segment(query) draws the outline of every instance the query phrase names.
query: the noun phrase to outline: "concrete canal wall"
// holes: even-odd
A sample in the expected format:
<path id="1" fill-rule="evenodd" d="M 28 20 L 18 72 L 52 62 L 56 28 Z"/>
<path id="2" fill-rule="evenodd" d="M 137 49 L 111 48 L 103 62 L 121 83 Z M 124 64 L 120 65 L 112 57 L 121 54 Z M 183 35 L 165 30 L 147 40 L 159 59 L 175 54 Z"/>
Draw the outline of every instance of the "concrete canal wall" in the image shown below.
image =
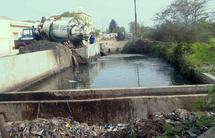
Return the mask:
<path id="1" fill-rule="evenodd" d="M 16 55 L 4 57 L 0 57 L 0 88 L 0 92 L 3 92 L 14 91 L 22 89 L 52 75 L 63 70 L 64 69 L 74 65 L 73 61 L 72 52 L 68 49 L 64 47 L 59 47 L 56 49 L 36 52 L 23 54 L 21 55 Z M 86 47 L 76 49 L 78 54 L 85 60 L 90 61 L 91 59 L 95 59 L 100 53 L 100 48 L 98 44 L 92 44 L 94 45 L 89 45 Z"/>
<path id="2" fill-rule="evenodd" d="M 102 41 L 98 42 L 100 46 L 102 52 L 109 54 L 116 54 L 121 52 L 128 41 L 116 41 L 113 40 L 109 41 Z"/>
<path id="3" fill-rule="evenodd" d="M 76 50 L 76 51 L 81 57 L 90 62 L 93 58 L 94 60 L 99 54 L 100 56 L 100 47 L 98 43 L 93 43 L 95 44 L 89 44 L 85 47 L 84 47 L 77 49 Z"/>
<path id="4" fill-rule="evenodd" d="M 197 98 L 202 97 L 206 97 L 206 94 L 199 94 L 197 95 L 183 95 L 161 96 L 144 96 L 121 98 L 103 99 L 85 100 L 81 101 L 69 100 L 37 101 L 33 101 L 19 102 L 21 101 L 14 102 L 10 102 L 0 103 L 0 112 L 3 112 L 7 117 L 7 121 L 13 121 L 30 120 L 35 119 L 39 117 L 43 118 L 62 117 L 67 117 L 72 116 L 75 120 L 93 125 L 97 124 L 103 125 L 107 123 L 117 124 L 120 123 L 127 123 L 134 120 L 139 119 L 145 119 L 149 117 L 152 113 L 157 112 L 161 112 L 168 113 L 175 110 L 180 108 L 190 110 L 192 109 L 192 104 Z"/>
<path id="5" fill-rule="evenodd" d="M 66 68 L 71 66 L 72 65 L 72 59 L 71 52 L 67 49 L 62 47 L 62 48 L 51 50 L 36 52 L 26 54 L 3 57 L 0 58 L 0 92 L 11 91 L 21 88 L 28 85 L 32 84 L 32 83 L 47 77 Z"/>
<path id="6" fill-rule="evenodd" d="M 215 76 L 211 75 L 213 74 L 208 73 L 204 73 L 196 72 L 195 75 L 196 79 L 197 79 L 201 82 L 205 83 L 206 84 L 215 84 Z"/>
<path id="7" fill-rule="evenodd" d="M 126 123 L 136 119 L 145 119 L 151 116 L 152 112 L 162 112 L 167 113 L 180 108 L 191 110 L 193 103 L 197 98 L 202 97 L 207 97 L 207 92 L 213 85 L 197 85 L 193 86 L 177 86 L 165 87 L 145 88 L 111 89 L 90 89 L 82 90 L 52 91 L 29 92 L 9 93 L 1 93 L 0 97 L 5 97 L 0 100 L 0 112 L 3 112 L 7 117 L 7 121 L 15 121 L 29 119 L 34 119 L 38 117 L 48 118 L 51 117 L 65 117 L 72 116 L 76 120 L 81 122 L 85 122 L 91 124 L 98 124 L 103 125 L 107 123 L 111 123 L 116 124 L 120 122 L 122 123 Z M 2 101 L 8 97 L 7 101 Z"/>

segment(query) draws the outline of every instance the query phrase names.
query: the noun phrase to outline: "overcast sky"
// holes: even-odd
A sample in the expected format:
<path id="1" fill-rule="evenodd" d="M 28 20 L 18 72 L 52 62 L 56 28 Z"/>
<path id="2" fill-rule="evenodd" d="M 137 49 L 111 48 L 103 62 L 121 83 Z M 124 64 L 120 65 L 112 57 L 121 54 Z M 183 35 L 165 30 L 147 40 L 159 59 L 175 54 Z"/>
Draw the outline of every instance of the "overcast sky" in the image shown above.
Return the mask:
<path id="1" fill-rule="evenodd" d="M 0 0 L 1 4 L 0 5 L 0 16 L 7 16 L 14 19 L 23 20 L 40 20 L 42 16 L 47 16 L 59 14 L 65 11 L 78 11 L 82 7 L 84 11 L 85 11 L 93 17 L 93 21 L 96 27 L 102 29 L 106 29 L 111 19 L 115 19 L 117 21 L 118 25 L 127 27 L 129 22 L 134 21 L 134 15 L 133 0 Z M 138 16 L 138 22 L 142 23 L 148 26 L 153 26 L 154 22 L 153 21 L 154 15 L 162 9 L 163 9 L 174 0 L 137 0 Z M 211 0 L 208 8 L 215 9 L 215 0 Z"/>

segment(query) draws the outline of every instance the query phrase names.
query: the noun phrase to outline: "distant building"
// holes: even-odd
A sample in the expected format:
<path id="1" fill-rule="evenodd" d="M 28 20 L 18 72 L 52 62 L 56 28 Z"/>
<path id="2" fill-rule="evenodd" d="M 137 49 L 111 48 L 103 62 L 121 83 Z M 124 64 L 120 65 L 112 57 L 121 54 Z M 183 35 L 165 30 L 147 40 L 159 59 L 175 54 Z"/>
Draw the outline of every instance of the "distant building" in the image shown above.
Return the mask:
<path id="1" fill-rule="evenodd" d="M 75 12 L 74 14 L 81 18 L 83 20 L 88 24 L 92 25 L 93 24 L 92 21 L 92 17 L 88 14 L 82 11 L 80 12 Z"/>
<path id="2" fill-rule="evenodd" d="M 90 34 L 93 30 L 93 26 L 92 17 L 88 14 L 82 11 L 80 12 L 78 12 L 74 13 L 74 14 L 84 21 L 87 25 L 88 26 L 87 30 L 87 34 Z"/>
<path id="3" fill-rule="evenodd" d="M 117 34 L 118 33 L 103 33 L 101 34 L 100 35 L 100 39 L 103 40 L 116 40 Z"/>
<path id="4" fill-rule="evenodd" d="M 14 41 L 19 39 L 22 33 L 22 31 L 25 27 L 26 28 L 34 26 L 37 26 L 37 23 L 32 23 L 20 21 L 13 20 L 7 17 L 1 16 L 0 17 L 0 55 L 10 55 L 18 52 L 14 49 L 15 43 Z"/>
<path id="5" fill-rule="evenodd" d="M 78 17 L 83 21 L 85 21 L 83 22 L 87 25 L 86 32 L 88 34 L 89 34 L 93 31 L 93 27 L 92 16 L 91 16 L 85 12 L 81 10 L 79 11 L 81 12 L 74 12 L 72 13 L 73 15 Z M 53 20 L 54 19 L 59 19 L 62 17 L 59 15 L 52 15 L 54 16 L 51 16 L 48 18 Z"/>

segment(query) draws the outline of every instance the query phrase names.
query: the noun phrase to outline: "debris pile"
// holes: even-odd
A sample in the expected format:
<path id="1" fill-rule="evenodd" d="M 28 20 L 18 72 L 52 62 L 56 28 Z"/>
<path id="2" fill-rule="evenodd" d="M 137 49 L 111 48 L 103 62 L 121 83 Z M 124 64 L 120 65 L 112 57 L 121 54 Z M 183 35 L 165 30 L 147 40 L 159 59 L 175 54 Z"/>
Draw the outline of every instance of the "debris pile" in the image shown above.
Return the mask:
<path id="1" fill-rule="evenodd" d="M 124 126 L 119 129 L 119 126 L 117 129 L 113 127 L 110 131 L 106 132 L 105 137 L 109 138 L 113 137 L 116 138 L 133 137 L 142 138 L 163 137 L 179 137 L 177 138 L 184 137 L 195 138 L 199 136 L 210 129 L 211 128 L 215 126 L 215 114 L 211 112 L 207 112 L 199 114 L 200 113 L 195 113 L 182 109 L 177 109 L 177 110 L 171 113 L 166 114 L 158 112 L 153 114 L 150 119 L 142 119 L 129 124 Z"/>
<path id="2" fill-rule="evenodd" d="M 53 49 L 56 49 L 58 47 L 62 47 L 64 46 L 60 43 L 52 42 L 46 40 L 42 40 L 40 41 L 36 41 L 28 42 L 30 43 L 26 46 L 20 47 L 19 52 L 19 54 L 28 53 L 47 50 Z"/>
<path id="3" fill-rule="evenodd" d="M 71 120 L 73 119 L 67 118 L 54 118 L 52 119 L 38 119 L 31 121 L 27 121 L 11 123 L 8 123 L 7 127 L 8 131 L 9 132 L 11 137 L 21 138 L 25 137 L 29 138 L 48 137 L 54 138 L 79 137 L 77 138 L 84 137 L 94 137 L 98 135 L 99 133 L 104 132 L 104 128 L 96 126 L 92 126 L 90 127 L 86 124 L 85 123 L 79 124 L 81 123 Z"/>
<path id="4" fill-rule="evenodd" d="M 165 120 L 165 123 L 163 127 L 163 133 L 161 133 L 165 136 L 172 137 L 185 137 L 194 138 L 199 136 L 210 129 L 211 128 L 215 126 L 215 114 L 212 112 L 205 112 L 199 113 L 189 112 L 186 110 L 181 109 L 177 109 L 176 111 L 171 113 L 165 114 L 161 114 L 160 116 L 156 115 L 154 116 L 157 116 L 157 119 L 162 120 L 162 119 Z"/>
<path id="5" fill-rule="evenodd" d="M 143 119 L 139 120 L 126 124 L 119 124 L 114 126 L 111 124 L 107 124 L 103 126 L 98 126 L 94 125 L 89 127 L 86 123 L 80 123 L 75 121 L 71 118 L 64 118 L 42 119 L 38 119 L 31 121 L 25 121 L 19 122 L 7 123 L 7 129 L 11 137 L 22 138 L 24 137 L 29 138 L 45 137 L 56 138 L 66 138 L 66 137 L 82 138 L 86 137 L 93 138 L 122 138 L 131 137 L 148 138 L 160 136 L 169 137 L 188 137 L 193 138 L 199 136 L 214 126 L 215 126 L 215 117 L 214 113 L 205 113 L 203 116 L 196 113 L 192 113 L 182 109 L 179 109 L 174 112 L 166 114 L 162 113 L 154 113 L 150 119 Z"/>

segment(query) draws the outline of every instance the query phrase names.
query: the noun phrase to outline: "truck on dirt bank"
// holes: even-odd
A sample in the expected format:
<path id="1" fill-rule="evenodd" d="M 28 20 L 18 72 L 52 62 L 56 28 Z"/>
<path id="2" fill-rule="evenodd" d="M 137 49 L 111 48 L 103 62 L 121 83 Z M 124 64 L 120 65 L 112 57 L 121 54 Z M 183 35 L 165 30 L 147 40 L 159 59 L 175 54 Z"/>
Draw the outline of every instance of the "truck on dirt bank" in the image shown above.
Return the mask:
<path id="1" fill-rule="evenodd" d="M 41 40 L 46 40 L 54 42 L 62 43 L 70 41 L 73 46 L 81 45 L 82 44 L 82 40 L 86 40 L 84 39 L 88 38 L 87 29 L 87 23 L 86 25 L 83 21 L 76 19 L 78 18 L 70 17 L 64 17 L 57 19 L 47 19 L 43 17 L 40 24 L 36 27 L 32 26 L 33 27 L 23 29 L 22 34 L 22 35 L 19 40 L 15 41 L 15 47 L 16 49 L 20 49 L 21 47 L 25 47 L 31 45 L 33 42 Z"/>

